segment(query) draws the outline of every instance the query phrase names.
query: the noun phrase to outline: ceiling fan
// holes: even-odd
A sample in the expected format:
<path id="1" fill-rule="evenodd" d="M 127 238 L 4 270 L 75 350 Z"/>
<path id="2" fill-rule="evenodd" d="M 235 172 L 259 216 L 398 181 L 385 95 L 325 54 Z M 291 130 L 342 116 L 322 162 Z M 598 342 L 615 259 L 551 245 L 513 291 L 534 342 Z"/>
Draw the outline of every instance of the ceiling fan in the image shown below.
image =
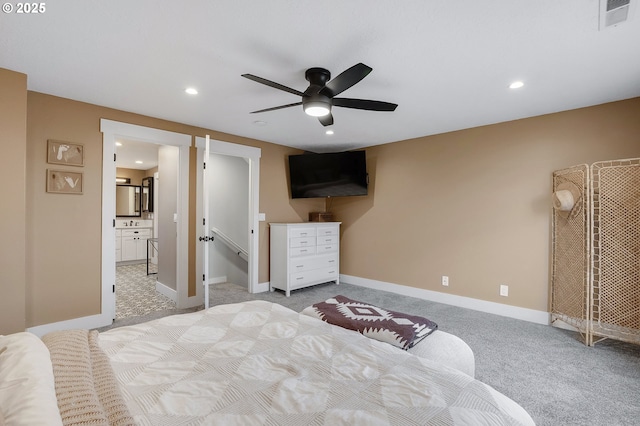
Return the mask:
<path id="1" fill-rule="evenodd" d="M 255 111 L 250 113 L 258 113 L 276 110 L 295 106 L 302 105 L 306 114 L 317 117 L 323 126 L 330 126 L 334 122 L 331 110 L 333 106 L 374 111 L 394 111 L 398 105 L 381 101 L 335 97 L 365 78 L 373 70 L 368 65 L 358 63 L 331 80 L 331 74 L 327 69 L 315 67 L 307 69 L 305 73 L 305 78 L 310 83 L 308 88 L 303 92 L 251 74 L 242 74 L 242 76 L 259 83 L 300 96 L 302 98 L 300 102 L 293 103 Z"/>

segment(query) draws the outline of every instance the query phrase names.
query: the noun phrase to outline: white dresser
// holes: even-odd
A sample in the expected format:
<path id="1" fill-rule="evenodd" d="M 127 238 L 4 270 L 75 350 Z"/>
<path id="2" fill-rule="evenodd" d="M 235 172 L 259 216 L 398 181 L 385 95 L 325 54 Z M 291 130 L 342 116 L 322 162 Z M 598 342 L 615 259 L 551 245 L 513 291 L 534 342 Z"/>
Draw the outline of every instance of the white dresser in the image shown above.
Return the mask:
<path id="1" fill-rule="evenodd" d="M 322 283 L 334 281 L 339 285 L 339 254 L 340 222 L 308 222 L 304 223 L 270 223 L 270 290 L 277 288 L 285 291 L 288 298 L 290 291 Z"/>

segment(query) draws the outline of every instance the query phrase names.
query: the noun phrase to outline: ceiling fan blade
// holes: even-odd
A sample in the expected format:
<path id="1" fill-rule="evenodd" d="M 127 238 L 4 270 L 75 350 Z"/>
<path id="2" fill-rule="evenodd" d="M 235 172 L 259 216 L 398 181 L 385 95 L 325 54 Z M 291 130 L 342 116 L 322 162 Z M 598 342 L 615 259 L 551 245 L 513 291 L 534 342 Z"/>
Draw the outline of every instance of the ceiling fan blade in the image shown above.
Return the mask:
<path id="1" fill-rule="evenodd" d="M 336 96 L 354 85 L 367 76 L 373 69 L 361 63 L 359 63 L 344 71 L 326 84 L 325 87 L 318 92 L 319 94 L 330 97 Z"/>
<path id="2" fill-rule="evenodd" d="M 327 114 L 327 115 L 319 117 L 318 118 L 320 122 L 323 126 L 329 126 L 333 124 L 334 122 L 333 117 L 331 113 Z"/>
<path id="3" fill-rule="evenodd" d="M 304 96 L 304 93 L 299 91 L 269 80 L 250 74 L 242 74 L 241 76 L 256 82 L 281 90 L 300 96 Z"/>
<path id="4" fill-rule="evenodd" d="M 273 107 L 265 109 L 254 111 L 250 112 L 253 114 L 254 113 L 258 113 L 276 110 L 290 107 L 302 105 L 302 102 L 299 102 L 295 103 L 284 105 Z"/>
<path id="5" fill-rule="evenodd" d="M 397 104 L 387 102 L 371 100 L 356 99 L 346 98 L 333 98 L 332 101 L 333 106 L 345 107 L 348 108 L 368 110 L 375 111 L 393 111 L 397 108 Z"/>

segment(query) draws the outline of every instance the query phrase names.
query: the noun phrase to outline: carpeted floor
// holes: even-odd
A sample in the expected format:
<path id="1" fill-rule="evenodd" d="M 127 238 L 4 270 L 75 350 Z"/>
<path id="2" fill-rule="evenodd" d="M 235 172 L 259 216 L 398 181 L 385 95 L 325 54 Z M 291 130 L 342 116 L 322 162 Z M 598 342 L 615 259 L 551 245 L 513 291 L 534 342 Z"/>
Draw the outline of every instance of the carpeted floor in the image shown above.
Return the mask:
<path id="1" fill-rule="evenodd" d="M 587 347 L 581 342 L 578 334 L 560 329 L 466 309 L 346 284 L 325 284 L 295 291 L 288 298 L 281 292 L 249 294 L 244 287 L 231 284 L 219 284 L 210 287 L 210 306 L 259 299 L 273 301 L 299 312 L 305 307 L 338 294 L 377 305 L 388 309 L 426 317 L 438 323 L 440 329 L 458 336 L 467 342 L 474 352 L 476 360 L 476 378 L 490 385 L 522 405 L 531 415 L 538 426 L 640 425 L 640 346 L 607 339 L 593 347 Z M 118 326 L 160 317 L 178 311 L 165 311 L 113 323 Z M 179 312 L 194 311 L 200 307 Z"/>
<path id="2" fill-rule="evenodd" d="M 175 309 L 176 307 L 175 303 L 167 297 L 157 292 L 155 288 L 156 279 L 157 275 L 146 275 L 146 263 L 120 266 L 116 267 L 116 319 L 120 319 L 147 315 L 153 312 Z"/>

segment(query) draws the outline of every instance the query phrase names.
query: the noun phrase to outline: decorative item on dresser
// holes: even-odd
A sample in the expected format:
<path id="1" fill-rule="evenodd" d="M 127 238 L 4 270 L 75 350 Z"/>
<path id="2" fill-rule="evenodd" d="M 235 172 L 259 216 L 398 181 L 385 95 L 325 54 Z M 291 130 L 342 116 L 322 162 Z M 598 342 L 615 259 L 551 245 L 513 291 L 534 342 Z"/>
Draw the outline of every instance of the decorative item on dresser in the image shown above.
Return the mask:
<path id="1" fill-rule="evenodd" d="M 270 223 L 270 290 L 279 289 L 285 291 L 288 298 L 291 291 L 327 282 L 334 281 L 339 285 L 339 230 L 341 222 L 311 222 L 307 223 Z"/>

